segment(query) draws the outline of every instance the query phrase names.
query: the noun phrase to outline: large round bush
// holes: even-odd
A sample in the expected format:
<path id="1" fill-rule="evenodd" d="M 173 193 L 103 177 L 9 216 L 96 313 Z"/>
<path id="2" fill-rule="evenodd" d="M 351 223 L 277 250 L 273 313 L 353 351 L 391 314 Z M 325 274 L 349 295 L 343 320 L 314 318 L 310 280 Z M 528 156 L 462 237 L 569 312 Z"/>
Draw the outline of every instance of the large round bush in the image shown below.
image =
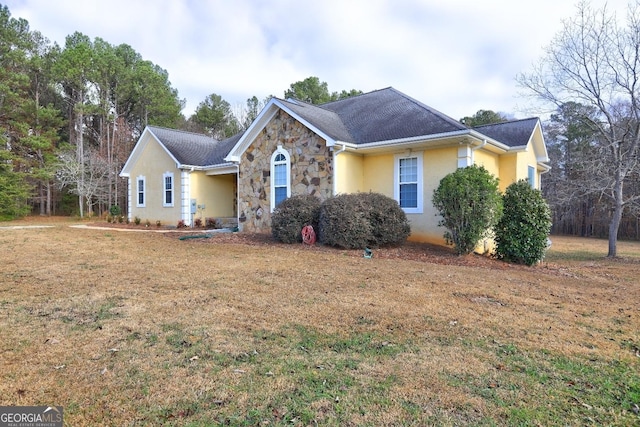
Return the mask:
<path id="1" fill-rule="evenodd" d="M 324 201 L 320 209 L 319 232 L 320 243 L 327 245 L 353 249 L 369 247 L 373 248 L 386 245 L 399 244 L 405 241 L 410 233 L 409 223 L 404 212 L 395 200 L 378 193 L 356 193 L 339 195 Z"/>

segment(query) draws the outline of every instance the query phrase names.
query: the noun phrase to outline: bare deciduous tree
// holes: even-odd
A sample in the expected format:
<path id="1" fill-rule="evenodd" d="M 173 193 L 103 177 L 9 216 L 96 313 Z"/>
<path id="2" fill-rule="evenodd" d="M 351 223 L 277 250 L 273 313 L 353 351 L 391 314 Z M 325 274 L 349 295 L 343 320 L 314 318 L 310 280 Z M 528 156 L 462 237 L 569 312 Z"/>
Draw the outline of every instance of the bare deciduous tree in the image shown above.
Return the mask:
<path id="1" fill-rule="evenodd" d="M 629 5 L 625 24 L 620 27 L 617 18 L 605 8 L 593 10 L 587 2 L 579 3 L 575 17 L 564 22 L 564 27 L 555 37 L 538 64 L 530 74 L 523 74 L 518 77 L 519 83 L 536 97 L 557 107 L 569 102 L 574 102 L 593 107 L 597 113 L 593 116 L 586 115 L 580 119 L 594 131 L 599 154 L 587 174 L 589 178 L 585 183 L 593 194 L 598 193 L 611 204 L 608 257 L 615 257 L 617 253 L 617 236 L 624 208 L 640 198 L 640 194 L 630 194 L 624 191 L 625 183 L 637 173 L 640 142 L 640 2 L 636 0 Z"/>
<path id="2" fill-rule="evenodd" d="M 111 168 L 108 162 L 94 149 L 85 149 L 83 155 L 83 162 L 78 161 L 77 152 L 69 150 L 59 153 L 59 164 L 56 176 L 58 184 L 61 188 L 68 188 L 70 192 L 79 196 L 79 200 L 84 200 L 86 204 L 87 213 L 91 214 L 94 203 L 99 202 L 103 202 L 108 199 L 110 187 L 110 178 Z"/>

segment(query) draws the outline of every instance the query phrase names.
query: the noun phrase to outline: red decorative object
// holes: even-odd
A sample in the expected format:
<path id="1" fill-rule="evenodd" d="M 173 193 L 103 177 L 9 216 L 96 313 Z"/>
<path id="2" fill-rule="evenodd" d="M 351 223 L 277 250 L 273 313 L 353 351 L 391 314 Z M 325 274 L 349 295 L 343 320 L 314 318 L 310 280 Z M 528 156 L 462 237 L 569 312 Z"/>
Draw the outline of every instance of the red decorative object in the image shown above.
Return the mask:
<path id="1" fill-rule="evenodd" d="M 312 226 L 311 225 L 307 225 L 302 228 L 302 237 L 303 243 L 310 245 L 314 245 L 316 241 L 316 235 L 314 230 Z"/>

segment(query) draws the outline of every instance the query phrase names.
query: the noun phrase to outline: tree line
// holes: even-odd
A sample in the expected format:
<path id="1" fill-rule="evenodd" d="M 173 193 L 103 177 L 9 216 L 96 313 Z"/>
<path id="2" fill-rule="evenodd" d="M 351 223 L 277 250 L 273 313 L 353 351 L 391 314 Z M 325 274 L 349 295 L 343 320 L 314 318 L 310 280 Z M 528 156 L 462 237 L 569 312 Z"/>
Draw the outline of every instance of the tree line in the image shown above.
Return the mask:
<path id="1" fill-rule="evenodd" d="M 203 100 L 188 119 L 181 113 L 185 103 L 171 83 L 167 71 L 144 58 L 128 44 L 114 45 L 100 38 L 91 39 L 86 35 L 76 32 L 66 37 L 64 46 L 52 43 L 38 31 L 32 30 L 26 20 L 12 17 L 8 7 L 0 5 L 0 219 L 8 219 L 34 213 L 43 215 L 62 214 L 76 214 L 80 216 L 99 214 L 114 207 L 124 211 L 127 198 L 127 188 L 118 175 L 141 133 L 148 124 L 203 133 L 220 140 L 236 134 L 249 126 L 271 97 L 260 100 L 255 96 L 247 99 L 246 104 L 233 107 L 219 95 L 212 93 Z M 329 93 L 327 85 L 315 76 L 293 84 L 286 93 L 314 103 L 319 103 L 361 93 L 357 90 Z"/>
<path id="2" fill-rule="evenodd" d="M 232 106 L 215 92 L 206 97 L 188 119 L 183 116 L 184 101 L 172 86 L 167 71 L 144 58 L 129 45 L 113 45 L 99 38 L 92 39 L 78 32 L 67 37 L 63 47 L 53 43 L 37 31 L 31 30 L 26 20 L 13 18 L 8 8 L 0 5 L 0 218 L 11 218 L 31 213 L 50 214 L 99 214 L 113 206 L 126 208 L 126 186 L 117 176 L 145 126 L 154 125 L 205 133 L 217 139 L 227 138 L 247 128 L 270 99 L 249 98 L 244 105 Z M 615 243 L 618 237 L 640 240 L 640 5 L 631 1 L 625 23 L 621 23 L 605 8 L 593 9 L 588 2 L 578 3 L 575 17 L 567 20 L 532 71 L 518 76 L 518 82 L 529 94 L 553 107 L 551 117 L 543 124 L 552 168 L 543 178 L 543 192 L 553 211 L 553 233 L 609 238 L 609 256 L 616 256 Z M 327 83 L 314 76 L 292 84 L 283 96 L 319 104 L 361 94 L 359 90 L 329 92 Z M 459 121 L 470 127 L 507 120 L 505 115 L 488 110 L 482 110 Z"/>

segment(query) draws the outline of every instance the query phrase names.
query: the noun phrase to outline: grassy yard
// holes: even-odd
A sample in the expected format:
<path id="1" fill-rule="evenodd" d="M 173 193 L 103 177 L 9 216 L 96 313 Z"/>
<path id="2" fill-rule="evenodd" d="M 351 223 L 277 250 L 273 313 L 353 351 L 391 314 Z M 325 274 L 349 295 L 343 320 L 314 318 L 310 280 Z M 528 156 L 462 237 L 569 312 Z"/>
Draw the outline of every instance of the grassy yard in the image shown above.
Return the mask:
<path id="1" fill-rule="evenodd" d="M 606 260 L 606 241 L 556 237 L 544 263 L 535 267 L 513 266 L 476 256 L 460 257 L 427 246 L 374 252 L 373 259 L 364 259 L 362 252 L 257 242 L 235 235 L 183 240 L 169 234 L 69 228 L 69 223 L 52 222 L 46 229 L 0 229 L 0 405 L 62 405 L 67 426 L 126 425 L 340 426 L 461 425 L 491 426 L 640 425 L 640 243 L 619 243 L 620 259 Z"/>

